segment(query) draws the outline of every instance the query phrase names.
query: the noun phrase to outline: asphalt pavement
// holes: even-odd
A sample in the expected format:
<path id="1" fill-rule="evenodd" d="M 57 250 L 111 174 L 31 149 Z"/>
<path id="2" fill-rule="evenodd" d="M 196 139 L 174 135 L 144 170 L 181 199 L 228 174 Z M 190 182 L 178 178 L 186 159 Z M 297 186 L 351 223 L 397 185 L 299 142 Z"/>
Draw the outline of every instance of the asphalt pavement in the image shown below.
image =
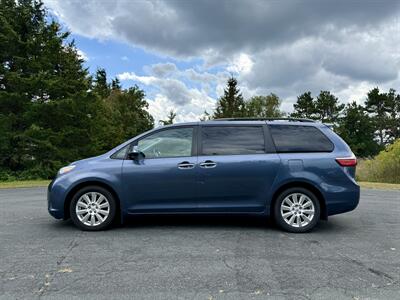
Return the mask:
<path id="1" fill-rule="evenodd" d="M 70 221 L 55 220 L 47 213 L 45 188 L 0 189 L 0 299 L 94 299 L 332 299 L 400 299 L 400 191 L 362 190 L 360 205 L 355 211 L 346 214 L 330 217 L 329 222 L 321 221 L 313 232 L 305 234 L 292 234 L 283 232 L 262 218 L 233 216 L 229 217 L 179 216 L 144 216 L 131 219 L 126 225 L 103 232 L 83 232 L 76 229 Z"/>

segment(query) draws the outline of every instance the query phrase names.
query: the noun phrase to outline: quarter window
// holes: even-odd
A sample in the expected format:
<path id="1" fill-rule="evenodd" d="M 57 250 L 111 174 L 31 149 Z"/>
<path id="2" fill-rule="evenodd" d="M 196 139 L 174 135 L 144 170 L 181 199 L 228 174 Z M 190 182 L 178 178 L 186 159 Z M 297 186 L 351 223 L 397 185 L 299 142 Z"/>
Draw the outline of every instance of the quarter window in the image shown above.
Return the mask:
<path id="1" fill-rule="evenodd" d="M 183 128 L 178 128 L 163 130 L 155 133 L 142 139 L 138 143 L 138 150 L 144 153 L 146 158 L 178 157 L 191 156 L 192 148 L 193 132 L 193 128 L 185 127 Z"/>
<path id="2" fill-rule="evenodd" d="M 270 131 L 274 140 L 277 152 L 285 153 L 296 152 L 329 152 L 333 151 L 333 145 L 331 141 L 318 129 L 312 126 L 283 125 L 269 125 Z"/>
<path id="3" fill-rule="evenodd" d="M 113 159 L 124 159 L 126 155 L 128 149 L 130 145 L 128 145 L 119 150 L 110 157 Z"/>
<path id="4" fill-rule="evenodd" d="M 204 126 L 202 129 L 201 144 L 202 142 L 202 155 L 226 155 L 249 154 L 256 154 L 265 153 L 265 146 L 263 128 L 260 126 Z"/>

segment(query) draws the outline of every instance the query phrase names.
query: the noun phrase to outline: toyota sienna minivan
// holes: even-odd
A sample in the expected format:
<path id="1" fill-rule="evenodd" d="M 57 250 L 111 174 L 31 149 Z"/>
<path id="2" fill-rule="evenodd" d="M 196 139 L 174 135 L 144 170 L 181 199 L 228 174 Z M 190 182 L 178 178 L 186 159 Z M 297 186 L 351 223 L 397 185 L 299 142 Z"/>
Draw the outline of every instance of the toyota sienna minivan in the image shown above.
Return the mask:
<path id="1" fill-rule="evenodd" d="M 57 219 L 71 219 L 76 226 L 83 230 L 104 230 L 114 222 L 123 222 L 126 217 L 141 214 L 252 214 L 272 217 L 281 228 L 290 232 L 305 232 L 310 230 L 322 219 L 326 220 L 329 216 L 353 210 L 359 203 L 360 189 L 355 180 L 356 158 L 347 144 L 326 125 L 305 119 L 223 119 L 211 121 L 176 124 L 153 129 L 129 140 L 103 155 L 74 162 L 60 169 L 56 177 L 48 186 L 48 212 Z"/>

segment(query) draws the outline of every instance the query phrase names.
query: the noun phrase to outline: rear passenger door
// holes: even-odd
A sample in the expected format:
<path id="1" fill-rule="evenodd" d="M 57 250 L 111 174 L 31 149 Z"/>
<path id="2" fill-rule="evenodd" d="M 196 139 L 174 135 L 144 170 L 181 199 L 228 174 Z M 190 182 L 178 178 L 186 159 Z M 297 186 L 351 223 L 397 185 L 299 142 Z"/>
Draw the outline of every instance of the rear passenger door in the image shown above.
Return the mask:
<path id="1" fill-rule="evenodd" d="M 264 210 L 269 191 L 279 168 L 279 156 L 275 153 L 268 134 L 266 125 L 223 125 L 205 124 L 200 127 L 198 156 L 199 188 L 198 196 L 199 202 L 199 210 L 206 212 L 252 212 Z"/>

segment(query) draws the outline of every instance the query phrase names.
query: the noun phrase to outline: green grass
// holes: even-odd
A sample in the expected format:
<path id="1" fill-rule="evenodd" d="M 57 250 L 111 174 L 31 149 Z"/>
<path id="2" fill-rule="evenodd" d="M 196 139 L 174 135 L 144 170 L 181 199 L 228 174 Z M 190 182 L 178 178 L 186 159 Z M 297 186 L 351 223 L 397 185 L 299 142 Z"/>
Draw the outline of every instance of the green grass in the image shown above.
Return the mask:
<path id="1" fill-rule="evenodd" d="M 10 181 L 0 182 L 0 189 L 13 188 L 18 188 L 37 187 L 43 187 L 47 186 L 50 182 L 50 180 L 24 180 L 22 181 Z"/>
<path id="2" fill-rule="evenodd" d="M 400 191 L 400 184 L 383 183 L 375 182 L 364 182 L 362 181 L 357 183 L 363 188 L 379 189 L 398 190 Z"/>
<path id="3" fill-rule="evenodd" d="M 393 143 L 393 144 L 388 146 L 375 157 L 372 159 L 360 159 L 356 171 L 356 177 L 358 181 L 363 182 L 379 182 L 396 184 L 400 184 L 400 138 Z"/>

